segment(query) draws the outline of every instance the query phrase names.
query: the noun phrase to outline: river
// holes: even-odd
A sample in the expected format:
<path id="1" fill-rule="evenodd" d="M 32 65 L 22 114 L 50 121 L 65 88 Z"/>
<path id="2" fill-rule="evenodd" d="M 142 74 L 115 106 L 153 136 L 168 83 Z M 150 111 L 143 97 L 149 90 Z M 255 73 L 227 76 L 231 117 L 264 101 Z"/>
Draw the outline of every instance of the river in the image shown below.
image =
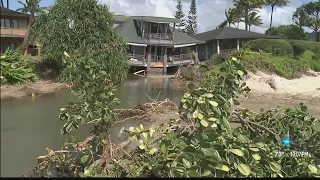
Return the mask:
<path id="1" fill-rule="evenodd" d="M 67 91 L 38 97 L 33 100 L 29 97 L 22 99 L 5 102 L 1 102 L 1 177 L 16 177 L 25 174 L 29 174 L 37 164 L 36 157 L 47 154 L 45 148 L 48 147 L 51 149 L 59 149 L 69 136 L 59 134 L 63 124 L 58 117 L 60 108 L 65 106 L 71 100 L 75 98 Z M 182 93 L 172 89 L 170 85 L 172 79 L 152 78 L 143 78 L 135 76 L 129 76 L 127 81 L 122 84 L 115 93 L 121 100 L 120 108 L 129 108 L 138 103 L 148 102 L 149 98 L 155 99 L 159 96 L 159 100 L 167 98 L 177 103 L 180 100 Z M 79 131 L 71 135 L 81 139 L 88 136 L 90 127 L 81 127 Z M 120 122 L 116 128 L 109 133 L 117 133 L 121 127 Z M 134 122 L 126 122 L 126 126 L 129 124 L 133 126 L 139 125 Z"/>

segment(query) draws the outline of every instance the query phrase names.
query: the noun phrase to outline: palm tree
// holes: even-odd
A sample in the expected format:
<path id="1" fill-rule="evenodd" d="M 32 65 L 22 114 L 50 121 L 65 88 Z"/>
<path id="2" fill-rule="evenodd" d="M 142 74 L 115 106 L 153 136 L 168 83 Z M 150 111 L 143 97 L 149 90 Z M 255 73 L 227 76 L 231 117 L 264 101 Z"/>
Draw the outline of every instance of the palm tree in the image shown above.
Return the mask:
<path id="1" fill-rule="evenodd" d="M 32 1 L 34 0 L 25 0 L 25 3 L 23 3 L 23 2 L 19 0 L 18 3 L 19 3 L 23 6 L 22 8 L 18 8 L 17 11 L 20 12 L 27 13 L 31 13 L 32 5 Z M 40 11 L 44 9 L 44 8 L 39 6 L 41 0 L 36 0 L 38 1 L 37 4 L 35 12 L 35 14 L 39 13 Z"/>
<path id="2" fill-rule="evenodd" d="M 248 26 L 249 14 L 250 13 L 258 8 L 263 8 L 261 7 L 265 4 L 264 0 L 233 0 L 234 4 L 234 6 L 242 12 L 244 16 L 245 28 L 245 30 L 248 30 Z"/>
<path id="3" fill-rule="evenodd" d="M 270 27 L 272 27 L 272 23 L 273 17 L 274 7 L 278 6 L 277 7 L 287 6 L 289 4 L 289 0 L 266 0 L 266 5 L 270 5 L 271 7 L 271 16 L 270 23 Z"/>
<path id="4" fill-rule="evenodd" d="M 247 23 L 249 27 L 249 31 L 251 30 L 251 26 L 253 25 L 255 26 L 259 26 L 263 24 L 260 16 L 259 16 L 257 12 L 253 12 L 249 14 L 248 22 Z"/>
<path id="5" fill-rule="evenodd" d="M 18 11 L 28 13 L 30 13 L 30 16 L 28 26 L 23 42 L 21 46 L 21 50 L 23 54 L 24 53 L 28 47 L 30 34 L 31 28 L 33 24 L 35 18 L 35 14 L 41 10 L 40 6 L 39 8 L 39 2 L 42 0 L 26 0 L 26 3 L 19 1 L 18 2 L 23 5 L 23 8 L 20 8 L 16 10 Z"/>
<path id="6" fill-rule="evenodd" d="M 225 20 L 217 26 L 217 29 L 222 28 L 228 25 L 230 27 L 232 23 L 235 27 L 235 22 L 238 22 L 239 17 L 239 13 L 238 9 L 234 8 L 229 8 L 225 10 L 225 12 L 226 20 Z"/>

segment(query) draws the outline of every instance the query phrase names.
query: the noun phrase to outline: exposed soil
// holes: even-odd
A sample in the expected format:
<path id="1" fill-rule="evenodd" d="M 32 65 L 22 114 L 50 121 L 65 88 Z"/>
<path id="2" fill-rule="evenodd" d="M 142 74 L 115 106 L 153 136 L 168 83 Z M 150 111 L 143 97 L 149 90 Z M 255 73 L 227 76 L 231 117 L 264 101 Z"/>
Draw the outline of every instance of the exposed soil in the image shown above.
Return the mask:
<path id="1" fill-rule="evenodd" d="M 41 80 L 40 82 L 36 83 L 29 83 L 24 85 L 16 86 L 2 86 L 1 89 L 1 101 L 11 100 L 14 99 L 18 99 L 27 96 L 32 96 L 32 94 L 36 96 L 41 96 L 39 95 L 47 94 L 70 88 L 70 85 L 69 85 L 65 83 L 56 83 L 51 80 Z"/>

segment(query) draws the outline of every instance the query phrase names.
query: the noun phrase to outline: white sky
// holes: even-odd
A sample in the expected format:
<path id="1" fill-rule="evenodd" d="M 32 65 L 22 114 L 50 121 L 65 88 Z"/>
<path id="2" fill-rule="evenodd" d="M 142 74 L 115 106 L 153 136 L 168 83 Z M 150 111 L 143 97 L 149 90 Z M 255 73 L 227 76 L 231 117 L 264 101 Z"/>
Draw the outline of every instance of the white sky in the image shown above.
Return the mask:
<path id="1" fill-rule="evenodd" d="M 116 14 L 127 15 L 137 15 L 152 16 L 169 17 L 173 17 L 175 10 L 176 0 L 100 0 L 101 3 L 105 3 L 110 6 L 110 10 Z M 233 6 L 233 0 L 197 0 L 197 10 L 198 32 L 202 32 L 214 29 L 223 21 L 225 20 L 225 9 Z M 274 12 L 273 21 L 273 26 L 288 24 L 292 24 L 292 15 L 295 9 L 299 6 L 304 2 L 307 2 L 311 0 L 290 0 L 289 6 L 276 8 Z M 270 19 L 270 8 L 266 7 L 260 10 L 260 15 L 262 19 L 263 25 L 260 27 L 251 27 L 252 31 L 263 33 L 269 27 Z M 187 18 L 190 4 L 190 0 L 182 0 L 183 8 L 184 13 Z M 244 24 L 240 24 L 240 28 L 244 29 Z"/>

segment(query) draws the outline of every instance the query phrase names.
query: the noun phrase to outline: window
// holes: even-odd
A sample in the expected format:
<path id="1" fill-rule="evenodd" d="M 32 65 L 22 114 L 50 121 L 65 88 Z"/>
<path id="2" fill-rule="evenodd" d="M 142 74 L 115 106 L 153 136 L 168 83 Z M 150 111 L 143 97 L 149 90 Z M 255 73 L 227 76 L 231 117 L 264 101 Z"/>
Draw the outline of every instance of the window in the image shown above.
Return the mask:
<path id="1" fill-rule="evenodd" d="M 156 23 L 151 23 L 151 33 L 157 33 L 158 31 L 158 24 Z"/>
<path id="2" fill-rule="evenodd" d="M 166 32 L 166 24 L 164 23 L 160 23 L 159 26 L 159 33 L 165 34 Z"/>
<path id="3" fill-rule="evenodd" d="M 1 28 L 5 27 L 5 19 L 1 18 Z"/>
<path id="4" fill-rule="evenodd" d="M 5 19 L 1 18 L 1 27 L 4 28 L 18 28 L 18 23 L 17 19 Z"/>
<path id="5" fill-rule="evenodd" d="M 12 19 L 12 26 L 10 27 L 14 28 L 18 28 L 18 24 L 16 19 Z"/>
<path id="6" fill-rule="evenodd" d="M 3 49 L 2 50 L 3 54 L 7 49 L 16 50 L 16 44 L 14 43 L 3 43 L 2 46 Z"/>

